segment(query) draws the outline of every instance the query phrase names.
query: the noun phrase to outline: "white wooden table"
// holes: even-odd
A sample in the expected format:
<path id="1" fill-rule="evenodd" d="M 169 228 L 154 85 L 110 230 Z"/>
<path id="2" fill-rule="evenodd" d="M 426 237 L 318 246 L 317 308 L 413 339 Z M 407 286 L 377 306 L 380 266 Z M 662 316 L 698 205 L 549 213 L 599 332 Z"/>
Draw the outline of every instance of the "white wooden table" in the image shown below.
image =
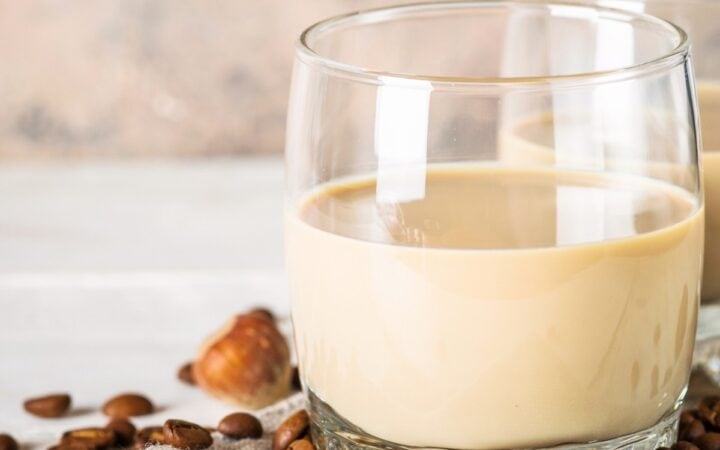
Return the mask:
<path id="1" fill-rule="evenodd" d="M 9 431 L 30 447 L 45 448 L 62 431 L 75 426 L 102 425 L 106 420 L 97 410 L 104 400 L 122 391 L 141 391 L 162 407 L 156 415 L 136 420 L 139 425 L 157 424 L 172 416 L 213 425 L 229 408 L 176 381 L 175 373 L 180 364 L 193 357 L 202 339 L 235 313 L 256 305 L 266 305 L 281 314 L 288 314 L 282 250 L 282 162 L 279 158 L 168 162 L 101 162 L 41 164 L 0 163 L 0 432 Z M 75 400 L 74 415 L 56 420 L 36 419 L 22 411 L 22 399 L 52 391 L 69 391 Z"/>

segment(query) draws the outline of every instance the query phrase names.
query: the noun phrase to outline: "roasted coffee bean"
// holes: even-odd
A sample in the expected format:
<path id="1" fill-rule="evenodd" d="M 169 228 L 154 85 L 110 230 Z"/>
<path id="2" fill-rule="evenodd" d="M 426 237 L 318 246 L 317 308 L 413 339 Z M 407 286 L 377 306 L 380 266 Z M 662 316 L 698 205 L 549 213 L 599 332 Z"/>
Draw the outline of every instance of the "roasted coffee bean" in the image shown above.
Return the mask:
<path id="1" fill-rule="evenodd" d="M 720 450 L 720 433 L 711 432 L 705 434 L 701 436 L 693 442 L 700 450 Z"/>
<path id="2" fill-rule="evenodd" d="M 269 309 L 261 307 L 257 307 L 249 311 L 249 314 L 255 314 L 260 315 L 266 318 L 271 321 L 275 322 L 275 315 Z"/>
<path id="3" fill-rule="evenodd" d="M 686 410 L 681 413 L 679 420 L 679 424 L 681 428 L 682 427 L 685 426 L 698 419 L 699 419 L 699 416 L 697 415 L 697 411 L 693 410 Z"/>
<path id="4" fill-rule="evenodd" d="M 302 385 L 300 377 L 299 370 L 297 366 L 295 366 L 294 368 L 293 366 L 292 381 L 292 387 L 293 389 L 298 391 L 302 390 Z"/>
<path id="5" fill-rule="evenodd" d="M 115 446 L 127 447 L 133 443 L 136 431 L 136 427 L 128 420 L 123 418 L 118 418 L 110 421 L 104 428 L 115 433 Z"/>
<path id="6" fill-rule="evenodd" d="M 196 380 L 194 376 L 193 365 L 192 361 L 185 364 L 178 370 L 177 377 L 179 380 L 189 385 L 196 385 Z"/>
<path id="7" fill-rule="evenodd" d="M 309 417 L 307 411 L 303 410 L 299 410 L 286 419 L 277 429 L 273 437 L 272 446 L 272 450 L 287 450 L 289 446 L 292 442 L 301 438 L 306 434 L 309 428 Z"/>
<path id="8" fill-rule="evenodd" d="M 0 450 L 18 450 L 19 447 L 17 441 L 13 437 L 8 434 L 0 433 Z"/>
<path id="9" fill-rule="evenodd" d="M 699 448 L 695 445 L 687 441 L 681 441 L 675 444 L 674 444 L 671 450 L 699 450 Z"/>
<path id="10" fill-rule="evenodd" d="M 218 426 L 218 430 L 225 436 L 235 439 L 243 439 L 248 438 L 255 439 L 260 438 L 263 434 L 263 428 L 261 422 L 254 416 L 247 413 L 239 412 L 228 415 L 221 420 Z"/>
<path id="11" fill-rule="evenodd" d="M 81 429 L 71 430 L 64 433 L 60 441 L 60 446 L 76 444 L 82 446 L 88 450 L 100 450 L 105 449 L 114 445 L 116 437 L 113 431 L 103 428 L 85 428 Z"/>
<path id="12" fill-rule="evenodd" d="M 28 412 L 36 416 L 46 418 L 56 418 L 65 414 L 68 410 L 71 404 L 71 398 L 68 394 L 62 393 L 57 394 L 52 394 L 40 397 L 28 399 L 24 403 L 24 409 Z"/>
<path id="13" fill-rule="evenodd" d="M 150 414 L 154 412 L 154 407 L 151 401 L 147 398 L 138 394 L 128 393 L 116 396 L 109 400 L 103 405 L 102 410 L 105 415 L 115 418 L 125 418 L 133 416 L 140 416 Z"/>
<path id="14" fill-rule="evenodd" d="M 70 443 L 62 444 L 58 444 L 50 447 L 46 450 L 88 450 L 88 447 L 82 443 L 78 442 L 72 442 Z"/>
<path id="15" fill-rule="evenodd" d="M 134 446 L 136 450 L 141 450 L 150 445 L 161 445 L 166 443 L 163 430 L 163 427 L 155 426 L 147 427 L 140 430 L 136 433 L 134 441 Z"/>
<path id="16" fill-rule="evenodd" d="M 163 427 L 163 431 L 166 443 L 174 447 L 183 449 L 198 450 L 207 448 L 211 446 L 213 442 L 213 438 L 207 430 L 201 426 L 187 421 L 171 419 L 165 422 Z"/>
<path id="17" fill-rule="evenodd" d="M 702 399 L 698 407 L 698 415 L 706 424 L 712 427 L 720 427 L 720 421 L 718 416 L 720 413 L 720 396 L 710 396 Z"/>
<path id="18" fill-rule="evenodd" d="M 680 427 L 680 431 L 678 437 L 680 441 L 684 441 L 693 442 L 702 435 L 706 433 L 705 426 L 701 420 L 695 420 L 687 425 Z"/>
<path id="19" fill-rule="evenodd" d="M 289 445 L 288 450 L 315 450 L 315 448 L 311 441 L 307 439 L 300 439 L 294 441 Z"/>

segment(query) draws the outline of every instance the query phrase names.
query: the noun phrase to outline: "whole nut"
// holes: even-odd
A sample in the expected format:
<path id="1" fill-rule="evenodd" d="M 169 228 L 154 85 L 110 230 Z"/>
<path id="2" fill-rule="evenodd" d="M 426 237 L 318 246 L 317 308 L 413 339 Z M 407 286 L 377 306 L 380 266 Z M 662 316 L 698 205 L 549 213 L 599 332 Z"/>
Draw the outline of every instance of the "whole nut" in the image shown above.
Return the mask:
<path id="1" fill-rule="evenodd" d="M 706 429 L 701 420 L 695 420 L 687 425 L 680 427 L 680 431 L 678 437 L 679 440 L 682 441 L 694 442 L 699 437 L 706 433 Z"/>
<path id="2" fill-rule="evenodd" d="M 129 421 L 123 418 L 117 418 L 110 421 L 104 428 L 115 433 L 115 445 L 118 446 L 126 447 L 133 444 L 136 431 L 136 427 Z"/>
<path id="3" fill-rule="evenodd" d="M 65 414 L 71 406 L 71 396 L 65 393 L 58 393 L 29 399 L 24 402 L 24 408 L 27 412 L 39 417 L 48 418 L 56 418 Z"/>
<path id="4" fill-rule="evenodd" d="M 271 321 L 276 321 L 276 318 L 273 312 L 266 308 L 262 307 L 256 307 L 249 311 L 248 314 L 258 314 L 263 316 Z"/>
<path id="5" fill-rule="evenodd" d="M 135 434 L 134 447 L 137 450 L 141 450 L 150 445 L 161 445 L 166 443 L 164 433 L 163 427 L 155 426 L 147 427 L 140 430 Z"/>
<path id="6" fill-rule="evenodd" d="M 263 428 L 261 422 L 254 416 L 247 413 L 239 412 L 228 415 L 221 420 L 218 426 L 218 431 L 228 437 L 235 439 L 247 439 L 245 438 L 255 439 L 260 438 L 263 434 Z"/>
<path id="7" fill-rule="evenodd" d="M 0 433 L 0 450 L 18 450 L 19 447 L 17 441 L 13 437 L 8 434 Z"/>
<path id="8" fill-rule="evenodd" d="M 288 450 L 315 450 L 315 448 L 311 441 L 307 439 L 300 439 L 294 441 L 289 445 Z"/>
<path id="9" fill-rule="evenodd" d="M 60 442 L 60 446 L 74 445 L 74 444 L 82 446 L 88 450 L 102 450 L 114 445 L 116 437 L 113 431 L 103 428 L 83 428 L 68 431 L 63 434 Z"/>
<path id="10" fill-rule="evenodd" d="M 273 437 L 272 444 L 272 450 L 287 450 L 291 443 L 303 437 L 308 431 L 310 422 L 308 414 L 306 410 L 299 410 L 293 414 L 280 424 Z"/>
<path id="11" fill-rule="evenodd" d="M 102 408 L 102 412 L 109 417 L 118 418 L 147 415 L 153 413 L 154 407 L 151 401 L 147 398 L 139 394 L 129 393 L 125 393 L 114 397 L 107 401 Z"/>
<path id="12" fill-rule="evenodd" d="M 194 373 L 198 384 L 203 390 L 220 399 L 252 409 L 262 408 L 289 395 L 292 374 L 289 349 L 286 341 L 274 322 L 263 315 L 251 313 L 234 317 L 220 331 L 210 338 L 202 348 L 194 364 Z"/>
<path id="13" fill-rule="evenodd" d="M 193 362 L 189 362 L 185 364 L 178 370 L 177 377 L 179 380 L 189 385 L 196 385 L 196 381 L 194 376 L 193 367 Z"/>
<path id="14" fill-rule="evenodd" d="M 171 419 L 166 421 L 163 427 L 163 431 L 166 443 L 174 447 L 183 449 L 198 450 L 204 449 L 209 447 L 213 444 L 213 439 L 209 432 L 202 426 L 190 422 L 179 420 Z"/>
<path id="15" fill-rule="evenodd" d="M 694 443 L 700 450 L 720 450 L 720 433 L 711 432 L 703 435 L 698 438 Z"/>

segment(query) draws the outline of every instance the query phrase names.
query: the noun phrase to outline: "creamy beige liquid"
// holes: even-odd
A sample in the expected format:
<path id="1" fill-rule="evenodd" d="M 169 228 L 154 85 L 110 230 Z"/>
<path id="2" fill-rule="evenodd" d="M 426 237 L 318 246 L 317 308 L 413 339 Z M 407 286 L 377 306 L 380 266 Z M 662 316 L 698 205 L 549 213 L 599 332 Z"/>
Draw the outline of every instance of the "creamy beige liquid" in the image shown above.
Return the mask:
<path id="1" fill-rule="evenodd" d="M 704 147 L 703 160 L 706 215 L 706 232 L 704 270 L 702 294 L 703 300 L 713 300 L 720 299 L 720 84 L 701 83 L 697 85 L 701 120 L 701 127 Z"/>
<path id="2" fill-rule="evenodd" d="M 697 85 L 704 153 L 702 154 L 706 217 L 706 229 L 704 255 L 704 267 L 702 287 L 702 299 L 708 301 L 720 299 L 720 83 L 700 82 Z M 549 116 L 533 119 L 502 133 L 500 146 L 504 162 L 518 164 L 555 164 L 556 158 L 552 148 L 556 131 L 552 123 L 552 118 Z M 653 168 L 660 177 L 671 178 L 669 172 L 677 169 L 670 166 L 657 165 Z M 564 131 L 572 132 L 573 123 L 570 123 Z"/>
<path id="3" fill-rule="evenodd" d="M 469 449 L 493 449 L 530 447 L 613 438 L 651 426 L 670 410 L 686 385 L 693 347 L 703 234 L 703 214 L 691 197 L 679 189 L 638 178 L 594 175 L 545 169 L 527 170 L 458 166 L 430 169 L 426 174 L 424 197 L 415 201 L 378 203 L 378 186 L 372 179 L 328 186 L 307 196 L 287 217 L 287 249 L 296 343 L 303 376 L 310 389 L 346 419 L 378 438 L 409 445 Z"/>

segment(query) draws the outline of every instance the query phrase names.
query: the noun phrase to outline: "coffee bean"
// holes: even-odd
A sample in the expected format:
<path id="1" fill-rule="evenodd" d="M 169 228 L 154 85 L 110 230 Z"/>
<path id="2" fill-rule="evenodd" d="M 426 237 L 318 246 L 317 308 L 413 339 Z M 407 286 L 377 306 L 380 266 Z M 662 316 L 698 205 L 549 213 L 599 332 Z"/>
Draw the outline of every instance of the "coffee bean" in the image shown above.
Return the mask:
<path id="1" fill-rule="evenodd" d="M 70 445 L 74 444 L 82 446 L 88 450 L 102 450 L 114 445 L 116 437 L 113 431 L 103 428 L 85 428 L 81 429 L 71 430 L 64 433 L 60 441 L 60 446 Z"/>
<path id="2" fill-rule="evenodd" d="M 706 424 L 712 427 L 716 427 L 720 426 L 720 421 L 718 416 L 720 412 L 720 396 L 710 396 L 702 399 L 698 407 L 698 415 Z"/>
<path id="3" fill-rule="evenodd" d="M 693 442 L 701 450 L 720 450 L 720 433 L 711 432 L 703 435 Z"/>
<path id="4" fill-rule="evenodd" d="M 672 446 L 672 450 L 699 450 L 699 448 L 693 444 L 689 442 L 685 441 L 681 441 Z"/>
<path id="5" fill-rule="evenodd" d="M 196 385 L 196 380 L 194 374 L 192 361 L 185 364 L 178 370 L 177 377 L 179 380 L 189 385 Z"/>
<path id="6" fill-rule="evenodd" d="M 701 420 L 695 420 L 687 425 L 680 427 L 680 431 L 678 437 L 680 441 L 685 441 L 692 442 L 707 432 Z"/>
<path id="7" fill-rule="evenodd" d="M 102 410 L 105 415 L 115 418 L 124 418 L 134 416 L 148 415 L 154 412 L 154 407 L 151 401 L 147 398 L 138 394 L 129 393 L 116 396 L 109 400 L 103 405 Z"/>
<path id="8" fill-rule="evenodd" d="M 62 444 L 58 444 L 50 447 L 46 450 L 88 450 L 88 447 L 83 444 L 79 442 L 72 442 L 70 443 Z"/>
<path id="9" fill-rule="evenodd" d="M 68 394 L 62 393 L 57 394 L 52 394 L 40 397 L 28 399 L 24 403 L 24 408 L 27 412 L 39 417 L 48 418 L 56 418 L 65 414 L 68 410 L 71 404 L 71 398 Z"/>
<path id="10" fill-rule="evenodd" d="M 155 426 L 147 427 L 140 430 L 136 433 L 134 441 L 134 448 L 137 450 L 142 450 L 149 445 L 161 445 L 166 443 L 163 430 L 163 427 Z"/>
<path id="11" fill-rule="evenodd" d="M 163 427 L 163 431 L 166 443 L 174 447 L 183 449 L 198 450 L 210 447 L 213 443 L 213 439 L 209 432 L 201 426 L 190 422 L 172 419 L 165 422 Z"/>
<path id="12" fill-rule="evenodd" d="M 129 421 L 123 418 L 118 418 L 110 421 L 104 428 L 115 433 L 115 445 L 118 446 L 127 447 L 133 443 L 136 431 L 136 427 Z"/>
<path id="13" fill-rule="evenodd" d="M 302 385 L 298 367 L 296 365 L 294 368 L 293 366 L 292 381 L 292 387 L 293 389 L 298 391 L 302 390 Z"/>
<path id="14" fill-rule="evenodd" d="M 697 411 L 693 410 L 686 410 L 681 413 L 679 421 L 680 427 L 685 426 L 698 419 L 699 419 L 699 416 L 697 415 Z"/>
<path id="15" fill-rule="evenodd" d="M 299 439 L 301 440 L 296 440 L 291 443 L 288 448 L 288 450 L 315 450 L 315 448 L 311 441 L 307 439 Z"/>
<path id="16" fill-rule="evenodd" d="M 228 415 L 222 419 L 218 426 L 218 430 L 225 436 L 235 439 L 243 439 L 248 438 L 255 439 L 260 438 L 263 434 L 263 428 L 261 422 L 254 416 L 247 413 L 239 412 Z"/>
<path id="17" fill-rule="evenodd" d="M 269 309 L 261 307 L 251 309 L 248 314 L 256 314 L 264 317 L 273 322 L 276 320 L 275 316 Z"/>
<path id="18" fill-rule="evenodd" d="M 13 437 L 8 434 L 0 433 L 0 450 L 18 450 L 19 447 L 17 441 Z"/>
<path id="19" fill-rule="evenodd" d="M 286 419 L 278 428 L 274 435 L 272 443 L 272 450 L 287 450 L 289 446 L 292 442 L 301 438 L 306 434 L 309 428 L 309 417 L 306 410 L 299 410 Z"/>

